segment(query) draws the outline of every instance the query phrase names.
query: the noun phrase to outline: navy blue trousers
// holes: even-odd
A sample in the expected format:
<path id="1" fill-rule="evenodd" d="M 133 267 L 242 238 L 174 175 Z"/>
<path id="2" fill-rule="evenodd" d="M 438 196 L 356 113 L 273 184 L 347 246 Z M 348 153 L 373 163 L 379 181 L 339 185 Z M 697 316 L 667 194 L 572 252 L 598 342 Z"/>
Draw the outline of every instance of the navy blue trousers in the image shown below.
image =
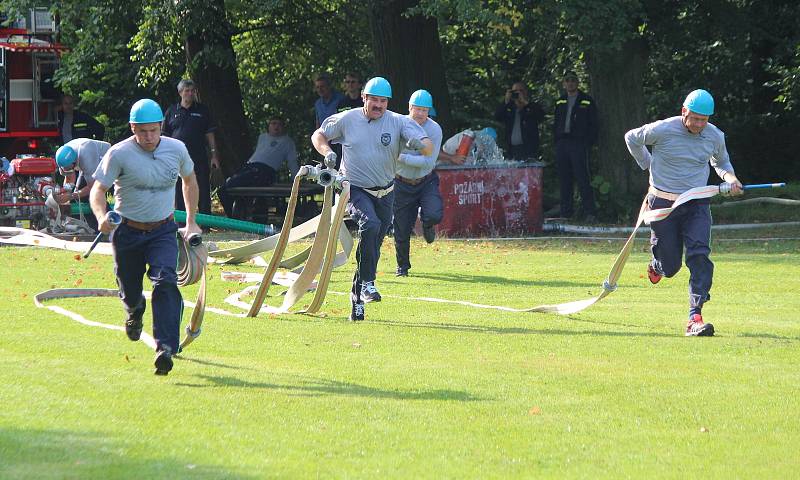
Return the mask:
<path id="1" fill-rule="evenodd" d="M 560 194 L 561 216 L 568 218 L 573 216 L 574 212 L 573 200 L 574 184 L 577 184 L 580 193 L 584 215 L 595 215 L 596 211 L 589 169 L 589 160 L 588 149 L 583 141 L 571 139 L 560 139 L 556 145 L 556 157 L 560 186 Z"/>
<path id="2" fill-rule="evenodd" d="M 678 207 L 665 219 L 651 223 L 651 250 L 653 257 L 652 264 L 656 271 L 669 278 L 673 276 L 680 270 L 685 248 L 685 262 L 690 272 L 689 285 L 689 314 L 700 313 L 704 303 L 710 299 L 710 291 L 712 284 L 714 266 L 709 257 L 712 219 L 709 199 L 700 199 L 688 202 Z M 672 206 L 672 201 L 649 195 L 648 200 L 651 209 L 666 208 Z"/>
<path id="3" fill-rule="evenodd" d="M 120 225 L 112 235 L 113 254 L 115 265 L 115 272 L 119 289 L 119 295 L 128 314 L 132 313 L 142 302 L 143 279 L 145 272 L 153 284 L 151 304 L 153 321 L 153 335 L 159 352 L 167 347 L 174 353 L 178 352 L 181 319 L 183 308 L 183 300 L 177 285 L 177 271 L 178 245 L 176 235 L 177 225 L 170 221 L 149 232 L 134 229 L 125 224 Z"/>
<path id="4" fill-rule="evenodd" d="M 357 270 L 354 279 L 354 291 L 355 295 L 360 295 L 360 283 L 374 281 L 376 277 L 376 273 L 382 242 L 392 221 L 392 208 L 394 196 L 394 191 L 379 199 L 358 186 L 352 186 L 348 206 L 348 212 L 352 220 L 357 223 L 360 238 L 356 251 Z"/>
<path id="5" fill-rule="evenodd" d="M 443 217 L 443 203 L 439 189 L 439 176 L 434 172 L 426 180 L 417 185 L 410 185 L 397 180 L 395 182 L 393 233 L 396 250 L 397 267 L 411 269 L 410 256 L 410 238 L 419 212 L 422 223 L 426 226 L 439 224 Z"/>

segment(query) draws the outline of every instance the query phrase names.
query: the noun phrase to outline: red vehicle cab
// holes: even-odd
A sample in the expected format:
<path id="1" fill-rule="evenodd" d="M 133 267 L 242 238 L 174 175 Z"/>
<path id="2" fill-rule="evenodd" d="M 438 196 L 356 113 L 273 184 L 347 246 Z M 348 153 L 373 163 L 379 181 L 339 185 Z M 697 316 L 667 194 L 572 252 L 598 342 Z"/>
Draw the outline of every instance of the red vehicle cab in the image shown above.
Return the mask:
<path id="1" fill-rule="evenodd" d="M 53 83 L 53 75 L 58 66 L 61 53 L 67 49 L 53 40 L 56 30 L 54 19 L 47 9 L 32 9 L 27 17 L 13 22 L 8 27 L 0 28 L 0 154 L 11 160 L 21 154 L 37 154 L 51 151 L 58 135 L 56 110 L 58 93 Z"/>
<path id="2" fill-rule="evenodd" d="M 6 27 L 0 27 L 0 225 L 20 225 L 20 220 L 29 220 L 32 228 L 42 228 L 48 225 L 48 212 L 45 202 L 51 194 L 58 192 L 56 181 L 56 163 L 52 156 L 59 136 L 57 121 L 57 92 L 53 84 L 53 76 L 58 66 L 61 53 L 66 49 L 54 41 L 56 27 L 52 15 L 45 9 L 31 9 L 27 17 L 12 22 Z M 0 21 L 8 20 L 0 13 Z"/>

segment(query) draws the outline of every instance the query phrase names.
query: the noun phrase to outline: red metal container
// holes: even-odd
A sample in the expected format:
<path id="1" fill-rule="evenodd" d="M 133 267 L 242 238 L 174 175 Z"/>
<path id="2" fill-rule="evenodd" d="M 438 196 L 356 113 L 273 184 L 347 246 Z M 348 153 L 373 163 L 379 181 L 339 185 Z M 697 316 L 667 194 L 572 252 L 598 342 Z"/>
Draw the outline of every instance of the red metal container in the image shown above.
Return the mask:
<path id="1" fill-rule="evenodd" d="M 451 237 L 503 237 L 537 233 L 541 231 L 543 222 L 542 201 L 542 164 L 537 162 L 524 164 L 473 167 L 449 166 L 436 168 L 440 181 L 440 190 L 444 205 L 444 219 L 437 227 L 438 233 Z"/>
<path id="2" fill-rule="evenodd" d="M 57 166 L 55 159 L 48 157 L 26 157 L 24 158 L 14 158 L 11 162 L 14 168 L 15 174 L 26 175 L 51 175 L 55 173 Z"/>

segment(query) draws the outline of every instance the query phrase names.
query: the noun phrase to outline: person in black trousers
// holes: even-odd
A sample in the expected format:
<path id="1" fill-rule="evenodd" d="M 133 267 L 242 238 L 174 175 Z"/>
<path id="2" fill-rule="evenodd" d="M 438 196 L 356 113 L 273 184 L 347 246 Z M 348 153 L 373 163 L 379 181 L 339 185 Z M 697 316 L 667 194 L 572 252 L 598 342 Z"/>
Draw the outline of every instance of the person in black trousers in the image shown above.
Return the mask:
<path id="1" fill-rule="evenodd" d="M 585 221 L 596 222 L 596 210 L 589 169 L 589 151 L 597 139 L 597 110 L 593 98 L 578 89 L 579 79 L 573 71 L 567 71 L 564 76 L 562 84 L 565 92 L 556 102 L 555 110 L 554 131 L 557 165 L 560 183 L 561 216 L 568 219 L 574 215 L 573 198 L 573 187 L 576 182 L 581 196 Z"/>

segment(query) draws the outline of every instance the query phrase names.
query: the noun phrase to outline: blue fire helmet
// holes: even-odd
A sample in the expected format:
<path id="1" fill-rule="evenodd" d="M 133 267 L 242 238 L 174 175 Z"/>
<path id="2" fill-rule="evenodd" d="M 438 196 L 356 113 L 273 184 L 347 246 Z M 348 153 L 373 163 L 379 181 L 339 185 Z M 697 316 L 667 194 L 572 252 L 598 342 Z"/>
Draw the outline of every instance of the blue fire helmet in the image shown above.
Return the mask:
<path id="1" fill-rule="evenodd" d="M 129 122 L 133 124 L 155 123 L 159 123 L 164 120 L 164 116 L 160 106 L 154 100 L 148 99 L 141 99 L 132 106 L 130 113 Z"/>
<path id="2" fill-rule="evenodd" d="M 65 169 L 72 166 L 76 162 L 77 158 L 77 154 L 76 150 L 72 147 L 65 144 L 58 149 L 56 153 L 56 161 L 59 167 Z"/>
<path id="3" fill-rule="evenodd" d="M 697 114 L 711 116 L 714 112 L 714 100 L 710 93 L 702 89 L 698 89 L 689 93 L 683 104 L 687 109 Z"/>
<path id="4" fill-rule="evenodd" d="M 421 89 L 414 92 L 411 96 L 409 100 L 409 104 L 418 107 L 433 108 L 433 99 L 431 94 L 427 90 Z"/>
<path id="5" fill-rule="evenodd" d="M 392 89 L 390 84 L 384 77 L 372 77 L 366 84 L 363 91 L 365 95 L 379 96 L 381 97 L 392 98 Z"/>
<path id="6" fill-rule="evenodd" d="M 483 129 L 478 132 L 489 136 L 496 141 L 497 139 L 497 133 L 495 129 L 491 127 L 487 127 Z"/>

